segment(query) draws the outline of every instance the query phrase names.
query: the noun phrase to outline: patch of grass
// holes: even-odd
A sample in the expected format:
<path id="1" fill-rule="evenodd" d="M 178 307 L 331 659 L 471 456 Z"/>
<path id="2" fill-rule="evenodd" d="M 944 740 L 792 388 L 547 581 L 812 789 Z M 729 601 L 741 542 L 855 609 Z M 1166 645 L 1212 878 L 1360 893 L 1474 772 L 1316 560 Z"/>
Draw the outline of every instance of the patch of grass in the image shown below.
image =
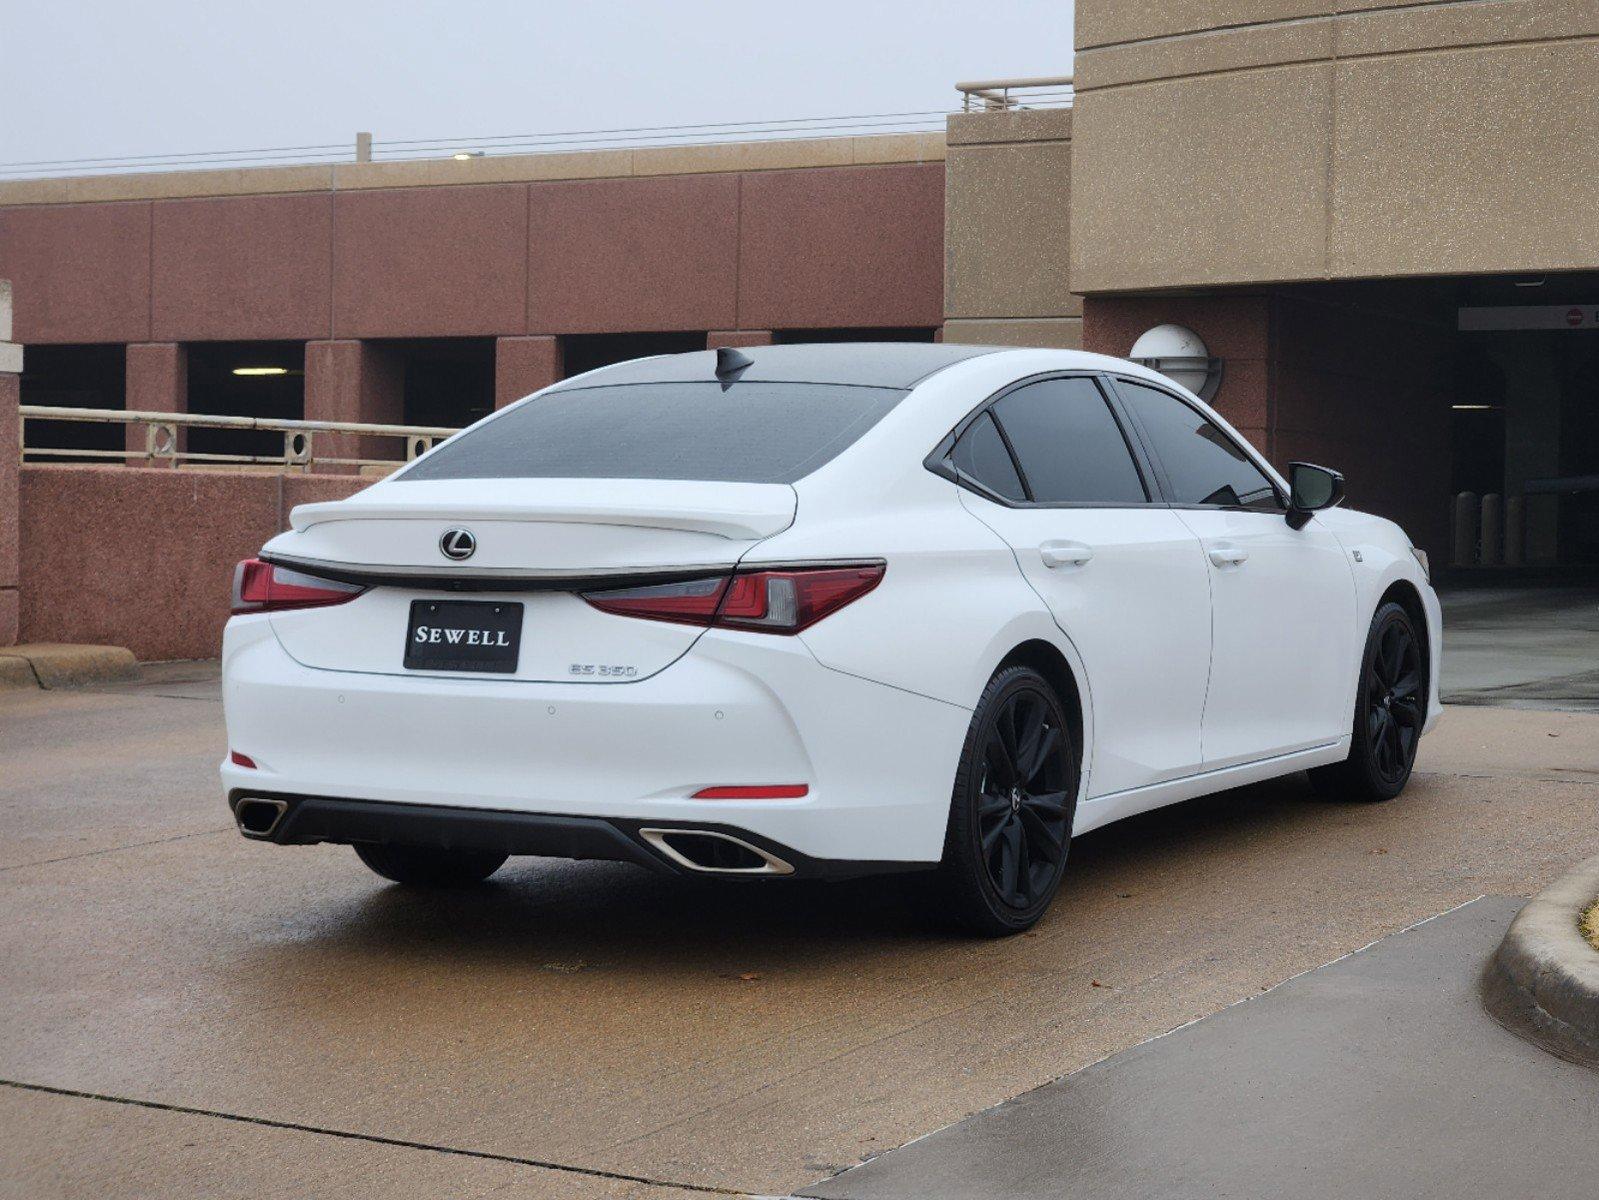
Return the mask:
<path id="1" fill-rule="evenodd" d="M 1599 950 L 1599 899 L 1594 904 L 1588 908 L 1579 920 L 1579 929 L 1596 950 Z"/>

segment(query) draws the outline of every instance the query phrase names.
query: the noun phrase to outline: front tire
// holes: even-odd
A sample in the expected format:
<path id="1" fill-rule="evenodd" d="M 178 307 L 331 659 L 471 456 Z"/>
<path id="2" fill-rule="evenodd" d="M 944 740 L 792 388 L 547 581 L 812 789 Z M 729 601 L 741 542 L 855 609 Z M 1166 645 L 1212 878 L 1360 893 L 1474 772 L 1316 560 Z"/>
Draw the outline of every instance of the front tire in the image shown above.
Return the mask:
<path id="1" fill-rule="evenodd" d="M 1370 802 L 1386 801 L 1400 795 L 1410 777 L 1425 716 L 1427 689 L 1421 643 L 1409 614 L 1401 605 L 1391 602 L 1382 605 L 1373 617 L 1361 663 L 1349 755 L 1343 762 L 1311 769 L 1308 774 L 1315 791 L 1330 798 Z"/>
<path id="2" fill-rule="evenodd" d="M 1048 681 L 1032 668 L 1017 666 L 1000 670 L 986 687 L 974 713 L 957 770 L 942 862 L 938 872 L 939 891 L 946 913 L 966 929 L 987 936 L 1003 936 L 1025 931 L 1041 919 L 1059 887 L 1069 849 L 1078 788 L 1078 755 L 1064 707 Z"/>
<path id="3" fill-rule="evenodd" d="M 367 843 L 356 843 L 353 848 L 364 864 L 381 876 L 404 885 L 424 887 L 460 887 L 482 882 L 495 872 L 508 858 L 505 854 L 489 851 Z"/>

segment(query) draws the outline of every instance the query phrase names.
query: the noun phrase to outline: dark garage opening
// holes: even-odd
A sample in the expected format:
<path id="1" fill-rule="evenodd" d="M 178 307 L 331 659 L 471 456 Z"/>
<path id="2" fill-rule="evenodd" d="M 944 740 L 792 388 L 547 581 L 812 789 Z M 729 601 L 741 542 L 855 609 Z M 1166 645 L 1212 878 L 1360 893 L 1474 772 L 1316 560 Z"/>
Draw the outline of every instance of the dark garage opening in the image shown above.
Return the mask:
<path id="1" fill-rule="evenodd" d="M 830 343 L 849 342 L 902 342 L 929 343 L 934 341 L 937 330 L 933 327 L 883 327 L 879 328 L 827 328 L 778 330 L 774 332 L 774 341 L 779 344 Z"/>
<path id="2" fill-rule="evenodd" d="M 243 416 L 278 419 L 303 419 L 304 409 L 304 344 L 299 342 L 219 342 L 190 344 L 187 348 L 189 412 L 201 415 Z M 283 454 L 284 438 L 281 432 L 192 427 L 187 434 L 187 449 L 190 454 L 236 454 L 278 458 Z"/>
<path id="3" fill-rule="evenodd" d="M 28 345 L 24 351 L 24 369 L 20 378 L 20 404 L 27 405 L 125 410 L 125 348 L 119 344 L 92 344 L 88 345 Z M 31 453 L 35 448 L 110 451 L 121 451 L 126 444 L 123 424 L 30 420 L 26 423 L 25 442 L 29 461 L 120 462 L 120 458 L 65 458 Z"/>
<path id="4" fill-rule="evenodd" d="M 706 349 L 706 332 L 679 332 L 575 335 L 563 338 L 564 377 L 568 378 L 591 370 L 636 358 Z"/>
<path id="5" fill-rule="evenodd" d="M 457 428 L 473 423 L 493 412 L 495 389 L 495 340 L 491 338 L 451 338 L 382 341 L 378 344 L 386 354 L 391 355 L 403 384 L 403 424 Z M 397 449 L 401 443 L 385 438 L 384 445 Z"/>

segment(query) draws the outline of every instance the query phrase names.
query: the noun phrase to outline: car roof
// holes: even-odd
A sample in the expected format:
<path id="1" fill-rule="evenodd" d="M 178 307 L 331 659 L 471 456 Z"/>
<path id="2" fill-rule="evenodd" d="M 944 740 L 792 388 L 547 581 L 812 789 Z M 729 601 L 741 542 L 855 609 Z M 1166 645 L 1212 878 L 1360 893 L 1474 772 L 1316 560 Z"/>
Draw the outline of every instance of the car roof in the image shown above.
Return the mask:
<path id="1" fill-rule="evenodd" d="M 795 382 L 908 389 L 940 370 L 968 359 L 1001 351 L 1002 347 L 931 343 L 853 342 L 778 345 L 738 348 L 752 363 L 737 374 L 738 382 Z M 592 371 L 557 385 L 552 391 L 631 384 L 716 381 L 717 352 L 706 350 L 632 360 Z"/>

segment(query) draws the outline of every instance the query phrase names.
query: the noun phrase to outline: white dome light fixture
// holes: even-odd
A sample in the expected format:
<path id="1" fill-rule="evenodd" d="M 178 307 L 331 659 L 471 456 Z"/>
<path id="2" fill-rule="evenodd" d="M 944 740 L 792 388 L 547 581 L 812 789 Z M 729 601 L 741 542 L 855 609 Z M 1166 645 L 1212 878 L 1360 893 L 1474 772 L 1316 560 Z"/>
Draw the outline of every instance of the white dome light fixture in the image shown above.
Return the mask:
<path id="1" fill-rule="evenodd" d="M 1162 374 L 1208 402 L 1216 395 L 1222 379 L 1223 363 L 1220 358 L 1211 357 L 1205 344 L 1197 334 L 1186 327 L 1171 322 L 1150 328 L 1136 340 L 1128 355 L 1131 360 Z"/>

